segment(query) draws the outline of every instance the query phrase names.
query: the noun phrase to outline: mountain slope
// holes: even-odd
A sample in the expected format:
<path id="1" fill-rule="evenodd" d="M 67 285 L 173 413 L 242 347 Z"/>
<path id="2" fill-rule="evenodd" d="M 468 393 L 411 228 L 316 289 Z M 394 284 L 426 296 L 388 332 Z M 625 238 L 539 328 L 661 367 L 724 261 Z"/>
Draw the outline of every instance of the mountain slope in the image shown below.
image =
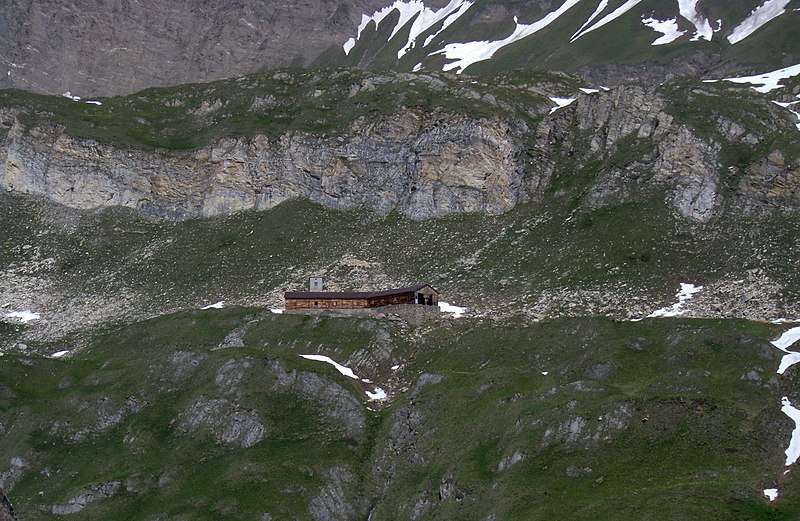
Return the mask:
<path id="1" fill-rule="evenodd" d="M 382 70 L 466 71 L 470 74 L 494 73 L 519 68 L 566 70 L 609 85 L 647 77 L 659 81 L 672 75 L 730 75 L 768 70 L 800 63 L 800 45 L 792 29 L 798 25 L 798 0 L 742 0 L 732 1 L 580 0 L 516 2 L 508 0 L 397 0 L 391 3 L 377 0 L 307 0 L 279 3 L 261 1 L 160 3 L 144 0 L 122 4 L 103 0 L 84 0 L 68 2 L 13 2 L 0 10 L 0 87 L 13 87 L 41 93 L 60 94 L 65 92 L 84 97 L 126 94 L 150 87 L 220 79 L 283 66 L 352 66 Z"/>
<path id="2" fill-rule="evenodd" d="M 793 423 L 780 409 L 781 395 L 797 402 L 794 372 L 779 378 L 774 373 L 781 353 L 766 342 L 784 328 L 740 321 L 649 320 L 638 323 L 591 319 L 564 319 L 529 325 L 432 318 L 417 327 L 400 320 L 275 315 L 256 309 L 211 310 L 167 316 L 98 333 L 83 352 L 55 358 L 19 353 L 1 359 L 4 435 L 0 446 L 4 482 L 22 519 L 422 519 L 641 518 L 655 512 L 658 518 L 791 519 L 797 516 L 797 480 L 782 470 Z M 298 357 L 309 352 L 327 354 L 390 391 L 388 402 L 366 402 L 365 383 L 342 376 L 328 365 Z M 769 505 L 761 490 L 776 487 L 779 500 Z"/>

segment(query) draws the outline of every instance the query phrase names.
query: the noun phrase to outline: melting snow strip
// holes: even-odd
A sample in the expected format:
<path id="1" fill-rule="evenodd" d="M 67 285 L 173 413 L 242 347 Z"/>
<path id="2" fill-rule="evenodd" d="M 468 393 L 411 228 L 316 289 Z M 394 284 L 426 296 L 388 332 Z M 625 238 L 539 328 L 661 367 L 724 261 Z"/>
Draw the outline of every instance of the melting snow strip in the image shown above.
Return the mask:
<path id="1" fill-rule="evenodd" d="M 67 350 L 63 350 L 54 353 L 49 356 L 52 358 L 60 358 L 68 354 L 70 352 Z"/>
<path id="2" fill-rule="evenodd" d="M 469 66 L 477 62 L 491 59 L 498 50 L 504 47 L 533 34 L 546 27 L 578 3 L 581 0 L 567 0 L 556 10 L 549 13 L 541 19 L 531 24 L 519 24 L 517 17 L 514 16 L 515 28 L 511 35 L 501 40 L 491 41 L 475 41 L 463 43 L 451 43 L 439 50 L 430 55 L 442 55 L 448 60 L 456 60 L 443 66 L 444 72 L 457 69 L 457 74 L 461 74 Z"/>
<path id="3" fill-rule="evenodd" d="M 553 97 L 548 98 L 558 105 L 550 110 L 550 114 L 552 114 L 558 110 L 569 105 L 575 101 L 576 101 L 576 98 L 567 98 Z"/>
<path id="4" fill-rule="evenodd" d="M 579 90 L 584 93 L 587 94 L 592 94 L 600 92 L 600 89 L 594 88 L 590 88 L 580 87 Z"/>
<path id="5" fill-rule="evenodd" d="M 334 366 L 341 374 L 350 378 L 358 380 L 359 379 L 351 369 L 336 362 L 330 358 L 326 356 L 322 355 L 298 355 L 303 358 L 311 360 L 325 362 L 330 364 Z"/>
<path id="6" fill-rule="evenodd" d="M 673 317 L 682 315 L 687 311 L 683 308 L 687 301 L 691 299 L 694 295 L 696 293 L 703 289 L 703 286 L 696 286 L 690 283 L 681 283 L 680 288 L 676 295 L 679 301 L 671 306 L 659 309 L 651 313 L 647 318 L 664 317 Z"/>
<path id="7" fill-rule="evenodd" d="M 790 347 L 800 339 L 800 326 L 789 329 L 786 331 L 777 339 L 770 343 L 781 350 L 786 352 L 789 347 Z"/>
<path id="8" fill-rule="evenodd" d="M 793 430 L 789 446 L 785 451 L 786 457 L 785 465 L 789 466 L 795 463 L 800 455 L 800 410 L 792 406 L 788 398 L 783 396 L 781 411 L 792 419 L 795 423 L 795 427 Z"/>
<path id="9" fill-rule="evenodd" d="M 284 310 L 284 308 L 270 308 L 269 311 L 275 314 L 283 314 Z"/>
<path id="10" fill-rule="evenodd" d="M 577 35 L 583 31 L 595 18 L 605 10 L 608 5 L 608 0 L 601 0 L 598 6 L 589 18 L 584 23 L 572 36 L 570 41 L 573 41 Z"/>
<path id="11" fill-rule="evenodd" d="M 746 38 L 768 22 L 784 13 L 787 6 L 790 0 L 768 0 L 752 11 L 749 16 L 736 27 L 728 37 L 728 40 L 732 45 Z"/>
<path id="12" fill-rule="evenodd" d="M 656 46 L 670 43 L 686 33 L 686 31 L 679 30 L 676 18 L 665 20 L 664 21 L 653 18 L 642 19 L 642 23 L 657 32 L 662 33 L 662 36 L 658 38 L 651 43 L 651 46 Z"/>
<path id="13" fill-rule="evenodd" d="M 700 15 L 697 11 L 697 6 L 698 0 L 678 0 L 679 10 L 681 16 L 691 22 L 695 27 L 696 31 L 691 40 L 693 41 L 697 41 L 702 38 L 708 41 L 712 40 L 713 31 L 708 20 Z"/>
<path id="14" fill-rule="evenodd" d="M 447 302 L 439 301 L 438 304 L 440 311 L 452 314 L 454 318 L 461 318 L 466 311 L 466 308 L 453 305 Z"/>
<path id="15" fill-rule="evenodd" d="M 437 35 L 458 19 L 471 7 L 473 2 L 466 0 L 451 0 L 449 4 L 443 8 L 436 10 L 425 7 L 422 0 L 395 0 L 394 3 L 375 12 L 370 16 L 363 13 L 356 37 L 348 39 L 343 45 L 344 53 L 348 55 L 370 22 L 374 21 L 376 27 L 391 13 L 396 9 L 400 15 L 388 39 L 390 40 L 413 18 L 414 20 L 410 28 L 408 38 L 404 46 L 399 50 L 397 55 L 399 59 L 415 46 L 417 37 L 438 23 L 443 22 L 440 29 L 426 39 L 425 46 Z"/>
<path id="16" fill-rule="evenodd" d="M 800 75 L 800 63 L 792 66 L 758 75 L 726 78 L 723 80 L 737 83 L 750 84 L 753 89 L 759 92 L 764 93 L 783 87 L 780 80 L 789 78 Z"/>
<path id="17" fill-rule="evenodd" d="M 222 309 L 224 306 L 224 302 L 226 301 L 220 301 L 200 308 L 201 310 L 216 309 Z"/>
<path id="18" fill-rule="evenodd" d="M 301 357 L 309 360 L 325 362 L 334 366 L 338 372 L 347 377 L 367 383 L 373 383 L 368 379 L 360 379 L 351 369 L 336 362 L 329 357 L 322 355 L 301 355 Z M 370 401 L 376 401 L 383 400 L 387 397 L 387 393 L 380 387 L 375 387 L 373 391 L 365 391 Z"/>
<path id="19" fill-rule="evenodd" d="M 570 44 L 584 35 L 603 26 L 621 16 L 641 2 L 641 0 L 627 0 L 625 3 L 612 12 L 610 13 L 588 28 L 578 32 L 570 40 Z"/>
<path id="20" fill-rule="evenodd" d="M 784 374 L 787 369 L 800 362 L 800 353 L 788 350 L 792 345 L 800 339 L 800 327 L 795 327 L 785 332 L 776 340 L 771 342 L 771 344 L 787 354 L 782 357 L 777 373 L 780 374 Z"/>
<path id="21" fill-rule="evenodd" d="M 16 311 L 5 314 L 5 318 L 14 318 L 18 319 L 22 323 L 27 323 L 34 320 L 39 320 L 42 316 L 38 313 L 28 310 L 22 311 Z"/>
<path id="22" fill-rule="evenodd" d="M 387 393 L 382 389 L 380 387 L 376 387 L 373 392 L 365 391 L 370 401 L 376 401 L 386 399 Z"/>

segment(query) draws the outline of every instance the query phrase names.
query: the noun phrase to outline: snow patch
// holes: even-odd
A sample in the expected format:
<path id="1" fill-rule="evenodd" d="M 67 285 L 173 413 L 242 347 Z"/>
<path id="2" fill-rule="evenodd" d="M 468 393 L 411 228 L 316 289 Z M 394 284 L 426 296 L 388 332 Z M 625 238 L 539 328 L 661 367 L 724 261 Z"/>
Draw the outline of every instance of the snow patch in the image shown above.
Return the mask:
<path id="1" fill-rule="evenodd" d="M 723 80 L 737 83 L 750 84 L 754 90 L 762 93 L 766 93 L 784 86 L 779 81 L 799 75 L 800 75 L 800 63 L 792 66 L 758 75 L 738 77 L 726 78 Z"/>
<path id="2" fill-rule="evenodd" d="M 768 0 L 752 11 L 748 17 L 737 26 L 727 38 L 730 43 L 734 44 L 746 38 L 770 21 L 784 13 L 787 6 L 790 0 Z"/>
<path id="3" fill-rule="evenodd" d="M 551 114 L 562 108 L 567 106 L 576 101 L 576 98 L 568 98 L 550 97 L 549 99 L 558 105 L 550 110 L 550 114 Z"/>
<path id="4" fill-rule="evenodd" d="M 393 365 L 392 367 L 391 365 L 391 370 L 394 371 L 395 371 L 400 368 L 400 365 Z"/>
<path id="5" fill-rule="evenodd" d="M 547 371 L 541 371 L 541 374 L 544 376 L 546 376 L 550 373 Z"/>
<path id="6" fill-rule="evenodd" d="M 285 310 L 284 308 L 269 308 L 270 312 L 274 314 L 283 314 Z"/>
<path id="7" fill-rule="evenodd" d="M 713 31 L 708 20 L 700 15 L 697 11 L 697 5 L 699 0 L 678 0 L 679 9 L 680 15 L 692 23 L 695 27 L 696 31 L 691 40 L 693 41 L 697 41 L 701 38 L 711 42 Z"/>
<path id="8" fill-rule="evenodd" d="M 70 91 L 66 91 L 61 95 L 74 101 L 80 101 L 82 97 L 75 95 L 73 95 Z"/>
<path id="9" fill-rule="evenodd" d="M 578 31 L 570 40 L 570 44 L 584 35 L 601 27 L 621 16 L 634 7 L 639 4 L 642 0 L 627 0 L 626 2 L 591 26 L 585 29 Z"/>
<path id="10" fill-rule="evenodd" d="M 777 339 L 770 343 L 782 351 L 785 351 L 800 339 L 800 326 L 789 329 L 786 331 Z"/>
<path id="11" fill-rule="evenodd" d="M 413 72 L 419 72 L 422 68 L 422 64 L 423 63 L 419 62 L 413 66 L 412 71 Z"/>
<path id="12" fill-rule="evenodd" d="M 49 356 L 52 358 L 60 358 L 68 354 L 71 351 L 66 350 L 62 350 L 54 353 Z"/>
<path id="13" fill-rule="evenodd" d="M 792 419 L 795 423 L 795 427 L 792 434 L 789 446 L 785 451 L 786 457 L 785 465 L 789 466 L 795 463 L 800 455 L 800 410 L 792 406 L 788 397 L 782 397 L 782 406 L 781 411 Z"/>
<path id="14" fill-rule="evenodd" d="M 303 358 L 315 361 L 319 361 L 331 364 L 343 375 L 350 378 L 358 380 L 359 379 L 351 369 L 336 362 L 330 358 L 323 355 L 318 355 L 310 354 L 308 355 L 298 355 Z"/>
<path id="15" fill-rule="evenodd" d="M 329 357 L 322 355 L 316 355 L 312 354 L 306 355 L 300 355 L 303 358 L 311 360 L 324 362 L 332 365 L 340 373 L 345 376 L 356 380 L 360 380 L 365 383 L 373 383 L 368 379 L 361 379 L 355 374 L 353 370 L 336 362 Z M 375 387 L 373 391 L 364 391 L 370 401 L 377 401 L 387 399 L 387 394 L 381 387 Z"/>
<path id="16" fill-rule="evenodd" d="M 601 13 L 605 10 L 608 5 L 608 0 L 601 0 L 598 6 L 592 14 L 576 32 L 571 36 L 571 41 L 580 33 Z"/>
<path id="17" fill-rule="evenodd" d="M 218 301 L 220 302 L 213 303 L 200 308 L 201 310 L 216 309 L 222 309 L 224 306 L 224 302 L 226 301 Z"/>
<path id="18" fill-rule="evenodd" d="M 463 43 L 451 43 L 439 50 L 430 55 L 442 55 L 448 60 L 456 60 L 444 65 L 443 71 L 457 70 L 457 74 L 461 74 L 466 68 L 475 63 L 489 59 L 500 49 L 535 33 L 549 25 L 579 2 L 581 0 L 567 0 L 556 10 L 549 13 L 541 19 L 531 24 L 519 24 L 517 17 L 514 16 L 515 28 L 511 35 L 501 40 L 491 41 L 475 41 Z"/>
<path id="19" fill-rule="evenodd" d="M 461 318 L 466 311 L 466 307 L 462 307 L 456 306 L 444 301 L 439 301 L 438 304 L 440 311 L 452 314 L 454 318 Z"/>
<path id="20" fill-rule="evenodd" d="M 90 104 L 98 105 L 98 106 L 102 105 L 102 102 L 95 100 L 86 100 L 85 103 Z"/>
<path id="21" fill-rule="evenodd" d="M 435 25 L 442 21 L 442 27 L 426 39 L 425 45 L 459 18 L 472 6 L 473 2 L 468 0 L 451 0 L 448 5 L 443 8 L 436 10 L 425 7 L 423 0 L 395 0 L 394 3 L 375 12 L 371 15 L 363 14 L 356 37 L 348 39 L 343 45 L 344 53 L 348 55 L 359 39 L 369 23 L 374 21 L 376 27 L 391 13 L 395 10 L 399 11 L 400 16 L 389 37 L 389 41 L 410 21 L 414 19 L 411 25 L 407 41 L 397 54 L 398 59 L 415 47 L 417 37 L 421 34 L 428 31 Z"/>
<path id="22" fill-rule="evenodd" d="M 686 311 L 684 307 L 687 301 L 691 299 L 694 295 L 696 293 L 703 289 L 703 286 L 696 286 L 690 283 L 681 283 L 680 288 L 676 295 L 679 301 L 671 306 L 659 309 L 651 313 L 647 318 L 664 317 L 673 317 L 683 315 Z"/>
<path id="23" fill-rule="evenodd" d="M 22 311 L 14 311 L 6 314 L 4 318 L 17 319 L 22 323 L 26 323 L 30 322 L 34 320 L 39 320 L 42 316 L 38 313 L 28 310 Z"/>
<path id="24" fill-rule="evenodd" d="M 582 87 L 578 89 L 585 94 L 592 94 L 600 92 L 600 89 L 594 88 L 586 88 Z"/>
<path id="25" fill-rule="evenodd" d="M 783 333 L 778 339 L 771 342 L 772 345 L 786 353 L 782 358 L 777 373 L 780 374 L 784 374 L 787 369 L 800 362 L 800 353 L 787 349 L 800 339 L 800 327 L 795 327 Z"/>
<path id="26" fill-rule="evenodd" d="M 764 488 L 763 493 L 769 500 L 769 501 L 773 501 L 777 498 L 778 494 L 778 489 L 776 488 L 768 488 L 770 489 L 765 489 Z"/>
<path id="27" fill-rule="evenodd" d="M 686 31 L 679 30 L 676 18 L 666 20 L 662 21 L 654 18 L 642 19 L 642 23 L 657 32 L 662 33 L 662 36 L 658 38 L 651 43 L 651 46 L 655 46 L 670 43 L 686 33 Z"/>
<path id="28" fill-rule="evenodd" d="M 383 389 L 379 387 L 375 387 L 374 392 L 365 391 L 370 401 L 376 401 L 383 400 L 387 398 L 387 393 Z"/>

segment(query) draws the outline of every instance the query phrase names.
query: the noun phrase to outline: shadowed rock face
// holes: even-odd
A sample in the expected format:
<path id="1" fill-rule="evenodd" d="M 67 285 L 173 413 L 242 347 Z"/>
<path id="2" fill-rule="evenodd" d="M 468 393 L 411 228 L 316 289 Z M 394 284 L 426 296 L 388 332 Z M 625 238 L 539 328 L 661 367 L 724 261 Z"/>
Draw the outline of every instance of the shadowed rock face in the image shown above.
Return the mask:
<path id="1" fill-rule="evenodd" d="M 262 68 L 291 65 L 306 65 L 331 46 L 344 42 L 360 21 L 362 12 L 372 12 L 383 5 L 382 0 L 292 0 L 277 2 L 266 0 L 181 0 L 166 2 L 139 0 L 120 2 L 110 0 L 24 1 L 6 2 L 0 10 L 0 88 L 13 87 L 41 93 L 60 94 L 66 91 L 85 97 L 135 92 L 147 87 L 206 81 L 254 72 Z"/>
<path id="2" fill-rule="evenodd" d="M 1 488 L 0 490 L 0 521 L 17 521 L 17 517 L 11 504 L 9 500 Z"/>

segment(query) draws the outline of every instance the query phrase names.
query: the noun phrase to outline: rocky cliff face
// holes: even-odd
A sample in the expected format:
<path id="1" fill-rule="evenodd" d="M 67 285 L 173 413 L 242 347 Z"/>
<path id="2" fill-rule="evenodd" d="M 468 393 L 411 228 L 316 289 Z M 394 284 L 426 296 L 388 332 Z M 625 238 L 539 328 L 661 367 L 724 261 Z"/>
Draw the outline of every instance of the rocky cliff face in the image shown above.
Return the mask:
<path id="1" fill-rule="evenodd" d="M 497 117 L 475 117 L 443 111 L 404 108 L 387 117 L 354 119 L 343 131 L 332 134 L 290 131 L 273 138 L 262 135 L 222 139 L 189 153 L 125 149 L 72 137 L 55 125 L 25 129 L 16 110 L 8 109 L 1 116 L 9 129 L 0 148 L 0 187 L 6 190 L 43 196 L 64 205 L 84 209 L 106 206 L 132 207 L 154 216 L 172 219 L 226 214 L 247 209 L 265 210 L 292 198 L 306 198 L 336 210 L 365 206 L 384 214 L 396 209 L 411 218 L 422 219 L 466 212 L 500 214 L 529 199 L 541 199 L 551 187 L 552 178 L 572 169 L 588 170 L 593 178 L 583 203 L 590 208 L 627 201 L 655 188 L 667 191 L 667 200 L 681 216 L 705 223 L 730 203 L 748 211 L 797 210 L 798 161 L 776 149 L 747 166 L 736 181 L 738 166 L 723 162 L 722 146 L 763 147 L 772 131 L 793 131 L 788 121 L 776 112 L 768 127 L 749 128 L 745 136 L 729 135 L 742 125 L 720 119 L 718 135 L 702 135 L 667 112 L 667 100 L 653 88 L 622 86 L 609 92 L 580 95 L 575 103 L 541 119 L 534 129 L 522 120 Z"/>
<path id="2" fill-rule="evenodd" d="M 8 133 L 2 153 L 2 185 L 5 189 L 41 195 L 71 207 L 86 208 L 115 205 L 140 209 L 148 214 L 175 219 L 225 214 L 246 209 L 267 209 L 291 198 L 307 198 L 331 208 L 344 209 L 364 205 L 383 213 L 396 209 L 416 219 L 461 212 L 502 213 L 527 197 L 522 166 L 517 158 L 520 152 L 520 131 L 497 119 L 474 120 L 463 116 L 426 114 L 409 110 L 394 118 L 377 121 L 357 120 L 349 127 L 346 138 L 334 138 L 301 132 L 288 133 L 273 141 L 263 135 L 225 139 L 190 154 L 172 154 L 119 149 L 94 142 L 73 139 L 56 128 L 40 128 L 26 133 L 17 121 Z"/>

